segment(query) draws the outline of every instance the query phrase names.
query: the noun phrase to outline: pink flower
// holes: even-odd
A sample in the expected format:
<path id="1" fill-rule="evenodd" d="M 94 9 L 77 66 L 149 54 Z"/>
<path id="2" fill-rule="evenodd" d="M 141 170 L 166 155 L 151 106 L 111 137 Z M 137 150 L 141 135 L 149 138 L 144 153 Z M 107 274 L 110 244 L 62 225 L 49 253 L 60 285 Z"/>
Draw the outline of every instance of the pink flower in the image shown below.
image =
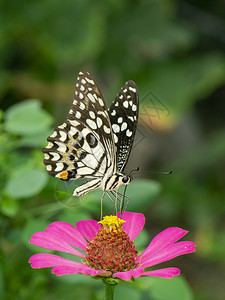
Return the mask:
<path id="1" fill-rule="evenodd" d="M 149 271 L 145 271 L 145 269 L 169 260 L 183 254 L 194 252 L 195 243 L 188 241 L 176 242 L 180 239 L 188 232 L 178 227 L 167 228 L 156 236 L 155 236 L 147 248 L 142 253 L 138 254 L 134 244 L 134 240 L 139 234 L 143 228 L 145 221 L 144 215 L 140 213 L 123 212 L 120 220 L 120 213 L 115 216 L 109 216 L 104 218 L 100 223 L 94 220 L 85 220 L 77 222 L 75 227 L 68 223 L 64 222 L 54 222 L 45 229 L 45 232 L 36 232 L 31 238 L 30 243 L 44 248 L 68 253 L 81 258 L 80 263 L 54 254 L 43 253 L 39 253 L 32 256 L 29 261 L 33 268 L 40 268 L 53 267 L 52 272 L 58 275 L 75 274 L 79 273 L 92 276 L 99 275 L 105 277 L 111 276 L 125 280 L 129 280 L 133 277 L 150 276 L 169 278 L 180 274 L 180 269 L 172 267 Z"/>

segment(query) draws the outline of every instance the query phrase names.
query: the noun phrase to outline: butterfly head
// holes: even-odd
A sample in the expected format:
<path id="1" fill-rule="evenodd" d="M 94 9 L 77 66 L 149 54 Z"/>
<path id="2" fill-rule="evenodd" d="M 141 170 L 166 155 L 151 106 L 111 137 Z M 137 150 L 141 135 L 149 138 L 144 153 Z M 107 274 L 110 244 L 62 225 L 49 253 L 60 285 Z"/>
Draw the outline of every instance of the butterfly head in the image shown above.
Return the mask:
<path id="1" fill-rule="evenodd" d="M 123 185 L 127 185 L 131 182 L 133 178 L 129 175 L 125 175 L 121 173 L 120 173 L 118 174 L 117 175 L 117 182 L 116 186 L 115 190 L 116 189 Z"/>
<path id="2" fill-rule="evenodd" d="M 125 176 L 127 175 L 123 175 L 122 180 L 123 184 L 127 185 L 128 184 L 134 179 L 129 175 Z"/>

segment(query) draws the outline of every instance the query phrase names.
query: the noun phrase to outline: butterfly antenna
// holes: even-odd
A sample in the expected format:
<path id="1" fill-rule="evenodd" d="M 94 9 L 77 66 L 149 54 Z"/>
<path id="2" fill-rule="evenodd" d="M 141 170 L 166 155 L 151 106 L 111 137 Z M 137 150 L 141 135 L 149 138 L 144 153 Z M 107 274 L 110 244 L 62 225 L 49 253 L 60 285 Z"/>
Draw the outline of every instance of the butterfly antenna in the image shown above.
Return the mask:
<path id="1" fill-rule="evenodd" d="M 169 175 L 173 173 L 173 170 L 169 170 L 171 171 L 164 171 L 166 172 L 162 171 L 143 171 L 145 172 L 157 174 Z"/>
<path id="2" fill-rule="evenodd" d="M 131 175 L 136 173 L 139 172 L 139 167 L 136 168 L 138 169 L 134 169 L 130 171 L 129 176 L 131 176 Z"/>

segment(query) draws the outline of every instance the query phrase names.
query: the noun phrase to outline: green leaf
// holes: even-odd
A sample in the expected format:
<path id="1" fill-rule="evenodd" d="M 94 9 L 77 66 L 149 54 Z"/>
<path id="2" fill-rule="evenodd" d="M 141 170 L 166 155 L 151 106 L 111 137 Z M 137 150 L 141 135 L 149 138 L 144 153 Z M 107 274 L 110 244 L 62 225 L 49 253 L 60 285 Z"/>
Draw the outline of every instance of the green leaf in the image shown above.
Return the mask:
<path id="1" fill-rule="evenodd" d="M 4 195 L 0 201 L 0 206 L 2 213 L 9 217 L 14 217 L 16 214 L 18 210 L 19 206 L 18 207 L 18 202 L 13 198 L 9 197 L 5 195 Z"/>
<path id="2" fill-rule="evenodd" d="M 6 191 L 8 195 L 17 199 L 29 197 L 33 196 L 39 193 L 47 183 L 47 173 L 42 170 L 32 168 L 34 167 L 24 166 L 26 167 L 22 167 L 18 168 L 13 172 L 6 185 Z"/>
<path id="3" fill-rule="evenodd" d="M 152 202 L 159 193 L 161 189 L 161 187 L 159 183 L 155 181 L 151 180 L 143 179 L 138 179 L 134 181 L 127 187 L 127 191 L 126 195 L 130 200 L 128 206 L 128 210 L 131 211 L 138 211 L 142 210 L 148 205 Z"/>
<path id="4" fill-rule="evenodd" d="M 155 277 L 149 278 L 150 287 L 149 288 L 149 293 L 152 298 L 156 300 L 181 300 L 179 299 L 186 300 L 193 300 L 193 296 L 189 286 L 186 280 L 180 276 L 179 277 L 175 277 L 172 279 L 159 278 Z"/>
<path id="5" fill-rule="evenodd" d="M 142 230 L 135 240 L 135 246 L 138 250 L 139 251 L 144 250 L 146 246 L 150 243 L 150 240 L 149 235 L 146 229 L 144 227 Z"/>
<path id="6" fill-rule="evenodd" d="M 48 227 L 49 223 L 41 219 L 29 219 L 24 227 L 22 234 L 22 240 L 27 247 L 36 252 L 40 252 L 44 249 L 30 243 L 29 242 L 29 241 L 34 233 L 43 231 Z M 47 252 L 49 251 L 44 250 Z"/>
<path id="7" fill-rule="evenodd" d="M 20 146 L 37 147 L 42 147 L 44 143 L 47 144 L 47 142 L 46 140 L 49 135 L 52 134 L 53 131 L 51 130 L 46 129 L 46 130 L 39 132 L 35 134 L 29 134 L 22 136 L 20 140 L 19 139 L 19 144 Z"/>
<path id="8" fill-rule="evenodd" d="M 5 290 L 5 286 L 3 278 L 4 278 L 3 275 L 2 269 L 1 268 L 1 264 L 0 266 L 0 298 L 3 299 L 4 298 Z"/>
<path id="9" fill-rule="evenodd" d="M 27 135 L 36 134 L 47 130 L 52 122 L 52 117 L 46 112 L 41 108 L 41 104 L 38 100 L 34 99 L 30 99 L 14 105 L 7 110 L 5 114 L 5 126 L 6 130 L 12 133 L 16 134 Z"/>
<path id="10" fill-rule="evenodd" d="M 115 287 L 115 299 L 122 299 L 137 300 L 141 299 L 141 291 L 137 290 L 135 290 L 133 286 L 130 285 L 132 284 L 126 283 L 124 284 L 120 284 Z"/>

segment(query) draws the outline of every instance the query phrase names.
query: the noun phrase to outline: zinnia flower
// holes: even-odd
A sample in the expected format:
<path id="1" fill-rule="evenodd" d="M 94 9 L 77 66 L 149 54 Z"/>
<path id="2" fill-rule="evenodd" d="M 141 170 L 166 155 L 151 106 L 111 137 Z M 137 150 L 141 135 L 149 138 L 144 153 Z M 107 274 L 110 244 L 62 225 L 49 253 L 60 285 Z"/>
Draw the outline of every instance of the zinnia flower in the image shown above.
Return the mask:
<path id="1" fill-rule="evenodd" d="M 43 253 L 39 253 L 32 256 L 29 261 L 33 268 L 40 268 L 53 267 L 52 272 L 58 275 L 75 274 L 80 273 L 86 275 L 119 278 L 123 280 L 128 280 L 142 276 L 154 276 L 168 278 L 181 274 L 179 268 L 170 267 L 149 271 L 145 269 L 169 260 L 183 254 L 194 252 L 195 242 L 187 241 L 176 242 L 180 239 L 188 232 L 178 227 L 171 227 L 166 229 L 154 237 L 150 244 L 140 255 L 135 247 L 134 241 L 143 228 L 145 221 L 144 215 L 140 213 L 123 212 L 120 219 L 120 212 L 115 216 L 106 216 L 99 222 L 90 219 L 77 222 L 75 227 L 68 223 L 64 222 L 54 222 L 45 229 L 45 232 L 36 232 L 31 238 L 30 243 L 44 248 L 68 253 L 81 258 L 80 262 L 68 259 L 55 254 Z"/>

